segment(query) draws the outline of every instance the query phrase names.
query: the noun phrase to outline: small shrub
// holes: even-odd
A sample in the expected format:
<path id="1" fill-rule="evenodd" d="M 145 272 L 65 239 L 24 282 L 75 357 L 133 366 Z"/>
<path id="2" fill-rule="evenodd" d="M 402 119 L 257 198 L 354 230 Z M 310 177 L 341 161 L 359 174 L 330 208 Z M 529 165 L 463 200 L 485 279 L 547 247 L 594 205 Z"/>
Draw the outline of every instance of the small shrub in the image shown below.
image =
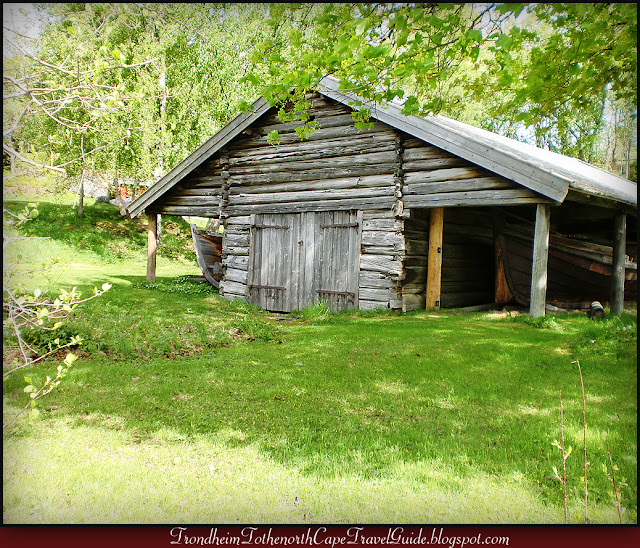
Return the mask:
<path id="1" fill-rule="evenodd" d="M 332 312 L 329 306 L 326 302 L 321 300 L 310 305 L 306 307 L 301 311 L 301 315 L 303 319 L 310 321 L 321 321 L 326 320 L 331 318 Z"/>
<path id="2" fill-rule="evenodd" d="M 208 296 L 216 293 L 216 289 L 208 283 L 195 281 L 191 276 L 179 276 L 174 279 L 166 280 L 156 280 L 152 282 L 145 281 L 133 282 L 132 287 L 140 289 L 155 290 L 166 293 L 174 293 L 195 296 Z"/>
<path id="3" fill-rule="evenodd" d="M 526 317 L 525 322 L 526 323 L 536 328 L 543 329 L 547 329 L 561 332 L 562 328 L 558 322 L 557 322 L 555 317 L 547 316 L 543 316 L 536 318 Z"/>
<path id="4" fill-rule="evenodd" d="M 281 336 L 281 332 L 279 328 L 267 321 L 257 317 L 247 316 L 233 323 L 233 327 L 238 330 L 239 334 L 243 335 L 249 340 L 256 340 L 266 342 L 272 341 L 277 339 Z"/>

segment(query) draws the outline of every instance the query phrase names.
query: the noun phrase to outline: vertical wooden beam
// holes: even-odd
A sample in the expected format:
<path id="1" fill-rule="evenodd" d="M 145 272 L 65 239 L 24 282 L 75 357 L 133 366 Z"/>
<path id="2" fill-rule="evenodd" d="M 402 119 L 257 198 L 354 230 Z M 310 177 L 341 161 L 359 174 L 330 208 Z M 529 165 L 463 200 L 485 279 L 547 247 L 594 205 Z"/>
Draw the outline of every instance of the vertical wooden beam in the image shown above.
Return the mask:
<path id="1" fill-rule="evenodd" d="M 626 214 L 617 214 L 615 220 L 612 271 L 611 310 L 612 315 L 621 315 L 624 308 L 624 292 L 625 270 L 626 232 Z"/>
<path id="2" fill-rule="evenodd" d="M 494 255 L 495 265 L 495 277 L 494 290 L 495 296 L 494 301 L 499 304 L 506 304 L 511 300 L 512 296 L 509 286 L 505 265 L 506 244 L 504 235 L 505 217 L 498 211 L 493 211 L 493 218 Z"/>
<path id="3" fill-rule="evenodd" d="M 147 265 L 146 281 L 154 281 L 156 276 L 156 263 L 157 241 L 157 214 L 152 212 L 148 213 L 148 242 Z"/>
<path id="4" fill-rule="evenodd" d="M 442 254 L 443 230 L 443 220 L 444 212 L 443 208 L 434 208 L 430 210 L 429 245 L 427 264 L 426 303 L 426 308 L 439 308 L 441 297 L 441 276 Z"/>
<path id="5" fill-rule="evenodd" d="M 545 315 L 545 306 L 547 286 L 547 270 L 550 226 L 550 206 L 547 204 L 537 204 L 533 250 L 532 274 L 530 296 L 530 317 L 540 317 Z"/>

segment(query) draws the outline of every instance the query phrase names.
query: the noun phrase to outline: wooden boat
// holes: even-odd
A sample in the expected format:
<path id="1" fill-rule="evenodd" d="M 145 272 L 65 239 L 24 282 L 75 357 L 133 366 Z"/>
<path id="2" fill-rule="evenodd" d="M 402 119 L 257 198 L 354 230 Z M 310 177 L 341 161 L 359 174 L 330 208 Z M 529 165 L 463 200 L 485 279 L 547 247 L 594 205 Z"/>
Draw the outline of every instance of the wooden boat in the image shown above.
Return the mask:
<path id="1" fill-rule="evenodd" d="M 191 233 L 198 264 L 206 280 L 217 289 L 221 278 L 222 242 L 222 236 L 213 234 L 196 228 L 194 224 L 191 225 Z"/>
<path id="2" fill-rule="evenodd" d="M 609 302 L 611 298 L 612 254 L 611 247 L 551 234 L 549 243 L 546 303 L 565 309 L 587 309 L 592 301 Z M 530 299 L 531 271 L 532 267 L 532 235 L 525 231 L 512 228 L 505 229 L 504 233 L 496 238 L 496 248 L 498 280 L 496 284 L 496 301 L 505 303 L 513 300 L 528 306 Z M 625 256 L 625 285 L 624 300 L 637 302 L 637 264 Z"/>

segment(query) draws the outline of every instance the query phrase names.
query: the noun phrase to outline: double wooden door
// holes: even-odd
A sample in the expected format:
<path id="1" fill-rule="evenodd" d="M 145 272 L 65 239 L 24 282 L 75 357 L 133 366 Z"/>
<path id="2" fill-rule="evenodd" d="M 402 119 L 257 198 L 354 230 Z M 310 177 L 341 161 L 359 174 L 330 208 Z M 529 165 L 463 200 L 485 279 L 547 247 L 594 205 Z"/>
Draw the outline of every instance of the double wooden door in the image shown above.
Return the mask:
<path id="1" fill-rule="evenodd" d="M 328 211 L 287 214 L 258 214 L 254 216 L 251 231 L 248 284 L 248 301 L 266 310 L 285 312 L 302 309 L 318 301 L 325 301 L 332 310 L 357 307 L 361 223 L 355 211 Z"/>

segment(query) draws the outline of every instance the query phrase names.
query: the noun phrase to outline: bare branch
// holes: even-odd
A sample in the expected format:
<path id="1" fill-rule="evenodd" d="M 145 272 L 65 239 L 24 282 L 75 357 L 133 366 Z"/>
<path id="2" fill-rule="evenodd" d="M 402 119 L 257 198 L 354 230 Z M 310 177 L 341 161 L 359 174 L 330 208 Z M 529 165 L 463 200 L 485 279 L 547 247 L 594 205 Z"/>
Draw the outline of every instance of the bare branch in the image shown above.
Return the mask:
<path id="1" fill-rule="evenodd" d="M 66 176 L 66 169 L 55 166 L 51 166 L 43 164 L 39 164 L 23 156 L 8 145 L 3 142 L 3 149 L 9 154 L 28 164 L 38 168 L 51 170 Z"/>

